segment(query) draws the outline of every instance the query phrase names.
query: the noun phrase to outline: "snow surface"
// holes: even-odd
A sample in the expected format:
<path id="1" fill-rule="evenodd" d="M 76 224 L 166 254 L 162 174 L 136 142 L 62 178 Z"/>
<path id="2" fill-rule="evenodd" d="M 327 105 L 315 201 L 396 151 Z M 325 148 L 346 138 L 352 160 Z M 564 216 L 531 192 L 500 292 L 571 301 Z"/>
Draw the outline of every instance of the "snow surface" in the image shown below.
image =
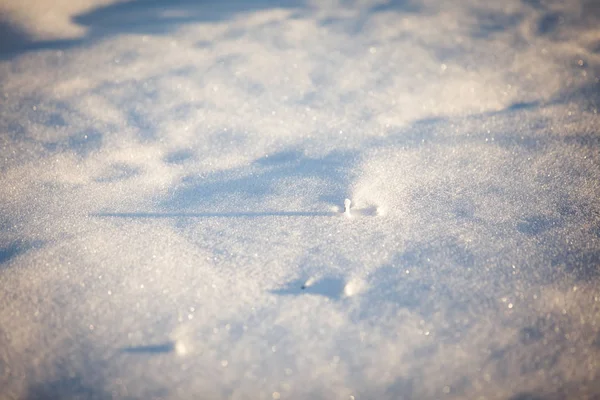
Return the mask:
<path id="1" fill-rule="evenodd" d="M 2 0 L 0 8 L 0 398 L 45 399 L 555 399 L 600 397 L 600 3 L 594 0 L 414 1 L 193 1 L 141 0 L 126 2 Z M 344 215 L 344 199 L 351 199 L 350 216 Z"/>

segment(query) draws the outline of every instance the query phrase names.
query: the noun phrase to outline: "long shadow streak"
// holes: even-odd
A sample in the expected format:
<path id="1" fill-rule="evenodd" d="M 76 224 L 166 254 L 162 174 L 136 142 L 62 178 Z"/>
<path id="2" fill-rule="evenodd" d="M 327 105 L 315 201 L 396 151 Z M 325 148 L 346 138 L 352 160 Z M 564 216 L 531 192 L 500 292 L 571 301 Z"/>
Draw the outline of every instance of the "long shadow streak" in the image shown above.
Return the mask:
<path id="1" fill-rule="evenodd" d="M 268 217 L 331 217 L 341 215 L 340 213 L 332 212 L 314 212 L 292 211 L 268 211 L 264 212 L 238 212 L 216 213 L 170 213 L 142 212 L 136 213 L 132 212 L 118 213 L 94 213 L 88 215 L 92 217 L 117 218 L 245 218 Z"/>
<path id="2" fill-rule="evenodd" d="M 124 353 L 143 354 L 152 354 L 167 353 L 171 352 L 175 350 L 175 344 L 172 342 L 166 342 L 168 343 L 154 344 L 156 345 L 134 346 L 122 348 L 119 350 Z"/>

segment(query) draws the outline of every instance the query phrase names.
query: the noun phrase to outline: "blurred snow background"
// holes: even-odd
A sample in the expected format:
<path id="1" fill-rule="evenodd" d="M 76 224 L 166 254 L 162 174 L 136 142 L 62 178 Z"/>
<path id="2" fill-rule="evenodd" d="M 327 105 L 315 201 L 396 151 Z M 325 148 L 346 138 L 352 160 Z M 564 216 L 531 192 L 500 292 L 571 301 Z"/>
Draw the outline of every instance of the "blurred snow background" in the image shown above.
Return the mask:
<path id="1" fill-rule="evenodd" d="M 598 398 L 600 391 L 600 5 L 595 0 L 415 1 L 196 1 L 138 0 L 126 1 L 3 1 L 0 11 L 0 398 L 47 399 L 288 399 L 533 399 Z M 352 199 L 352 218 L 342 215 L 344 198 Z"/>

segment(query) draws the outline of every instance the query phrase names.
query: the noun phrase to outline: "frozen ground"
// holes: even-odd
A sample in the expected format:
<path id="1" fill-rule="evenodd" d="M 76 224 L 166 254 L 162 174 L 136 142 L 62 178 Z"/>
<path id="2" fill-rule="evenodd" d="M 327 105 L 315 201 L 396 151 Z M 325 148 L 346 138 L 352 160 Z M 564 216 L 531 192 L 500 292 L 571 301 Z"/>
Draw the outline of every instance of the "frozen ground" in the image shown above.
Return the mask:
<path id="1" fill-rule="evenodd" d="M 138 1 L 125 2 L 2 0 L 0 10 L 0 399 L 529 399 L 600 398 L 600 6 L 595 0 L 417 1 Z M 346 197 L 352 200 L 351 218 L 342 214 Z"/>

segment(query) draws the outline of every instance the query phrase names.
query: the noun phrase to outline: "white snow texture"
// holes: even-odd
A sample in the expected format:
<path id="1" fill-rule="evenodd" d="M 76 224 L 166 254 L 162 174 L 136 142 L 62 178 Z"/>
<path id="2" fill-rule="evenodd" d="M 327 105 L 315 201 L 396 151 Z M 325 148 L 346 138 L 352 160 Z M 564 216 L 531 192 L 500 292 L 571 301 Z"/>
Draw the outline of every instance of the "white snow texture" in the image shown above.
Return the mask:
<path id="1" fill-rule="evenodd" d="M 595 0 L 450 0 L 240 0 L 24 1 L 1 0 L 0 7 L 0 399 L 584 399 L 600 397 L 600 4 Z"/>

